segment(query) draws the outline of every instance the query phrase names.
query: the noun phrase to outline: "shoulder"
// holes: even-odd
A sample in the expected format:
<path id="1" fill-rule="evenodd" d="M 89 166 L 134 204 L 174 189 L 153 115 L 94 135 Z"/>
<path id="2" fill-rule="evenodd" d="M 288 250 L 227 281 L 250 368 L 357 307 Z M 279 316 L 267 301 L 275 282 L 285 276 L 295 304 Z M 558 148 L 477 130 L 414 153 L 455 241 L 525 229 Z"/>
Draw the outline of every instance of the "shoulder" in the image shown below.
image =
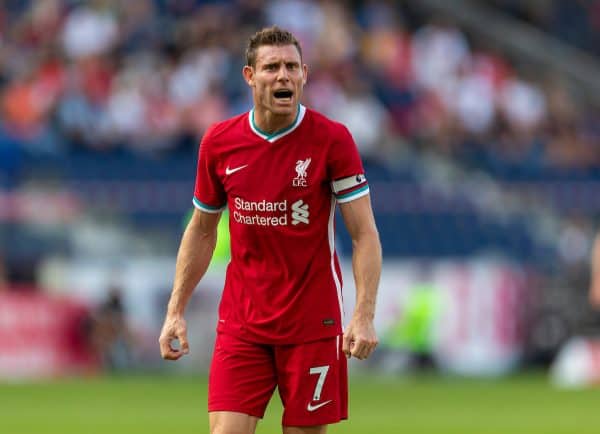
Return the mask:
<path id="1" fill-rule="evenodd" d="M 333 120 L 325 115 L 315 110 L 307 108 L 306 111 L 306 116 L 310 122 L 320 127 L 328 128 L 326 129 L 331 130 L 335 130 L 346 129 L 345 125 L 337 121 Z"/>
<path id="2" fill-rule="evenodd" d="M 306 108 L 306 116 L 310 123 L 321 132 L 327 133 L 332 139 L 342 139 L 350 136 L 348 128 L 340 122 L 336 121 L 317 111 Z"/>
<path id="3" fill-rule="evenodd" d="M 244 113 L 228 119 L 212 124 L 206 131 L 202 139 L 202 143 L 209 142 L 213 142 L 226 141 L 230 135 L 238 133 L 243 127 L 245 122 L 247 121 L 248 113 Z"/>

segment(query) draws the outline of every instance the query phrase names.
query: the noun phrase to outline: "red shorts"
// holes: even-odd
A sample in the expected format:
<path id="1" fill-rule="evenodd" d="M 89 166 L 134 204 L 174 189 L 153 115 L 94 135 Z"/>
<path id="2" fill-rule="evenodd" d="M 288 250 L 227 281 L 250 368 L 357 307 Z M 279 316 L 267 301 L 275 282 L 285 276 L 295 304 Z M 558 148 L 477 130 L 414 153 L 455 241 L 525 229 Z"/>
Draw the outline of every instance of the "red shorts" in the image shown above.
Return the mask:
<path id="1" fill-rule="evenodd" d="M 282 424 L 286 426 L 314 426 L 334 423 L 347 418 L 348 394 L 347 361 L 341 349 L 342 343 L 342 336 L 296 345 L 264 345 L 247 342 L 227 334 L 218 332 L 209 377 L 208 411 L 234 411 L 262 418 L 270 398 L 277 386 L 284 408 Z"/>

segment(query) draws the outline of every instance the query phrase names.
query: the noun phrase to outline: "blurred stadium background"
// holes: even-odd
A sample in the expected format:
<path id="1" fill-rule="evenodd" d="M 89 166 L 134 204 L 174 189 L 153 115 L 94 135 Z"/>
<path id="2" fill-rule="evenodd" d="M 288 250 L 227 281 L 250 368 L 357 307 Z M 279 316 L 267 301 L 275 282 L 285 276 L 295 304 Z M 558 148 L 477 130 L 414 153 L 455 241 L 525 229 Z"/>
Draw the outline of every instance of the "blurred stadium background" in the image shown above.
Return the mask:
<path id="1" fill-rule="evenodd" d="M 217 304 L 228 254 L 226 226 L 210 271 L 194 295 L 187 314 L 192 348 L 190 356 L 178 364 L 161 362 L 156 345 L 174 270 L 175 254 L 191 203 L 198 141 L 209 124 L 250 109 L 250 94 L 240 75 L 246 38 L 264 25 L 277 24 L 294 32 L 301 41 L 310 73 L 303 103 L 349 126 L 364 159 L 384 251 L 384 264 L 377 318 L 381 347 L 369 363 L 353 364 L 352 419 L 331 432 L 379 432 L 508 433 L 600 433 L 600 419 L 592 414 L 600 401 L 598 390 L 561 391 L 557 386 L 585 386 L 600 382 L 600 315 L 588 306 L 589 254 L 600 210 L 600 0 L 374 0 L 352 1 L 302 0 L 131 0 L 5 0 L 0 3 L 0 385 L 0 433 L 47 433 L 196 432 L 205 428 L 205 374 L 211 350 Z M 345 265 L 345 303 L 350 311 L 353 297 L 349 239 L 338 224 L 338 248 Z M 273 411 L 258 432 L 278 432 L 277 402 Z"/>

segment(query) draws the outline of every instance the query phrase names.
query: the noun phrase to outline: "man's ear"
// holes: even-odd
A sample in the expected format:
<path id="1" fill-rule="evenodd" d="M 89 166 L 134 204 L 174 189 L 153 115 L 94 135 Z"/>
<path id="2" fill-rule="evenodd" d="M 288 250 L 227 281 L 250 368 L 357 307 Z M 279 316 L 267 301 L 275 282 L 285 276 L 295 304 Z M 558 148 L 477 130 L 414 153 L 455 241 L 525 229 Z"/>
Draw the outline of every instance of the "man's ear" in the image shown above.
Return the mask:
<path id="1" fill-rule="evenodd" d="M 254 84 L 254 71 L 252 67 L 247 65 L 245 65 L 242 70 L 242 72 L 244 79 L 251 88 Z"/>
<path id="2" fill-rule="evenodd" d="M 307 81 L 308 75 L 308 68 L 306 64 L 303 64 L 303 85 L 305 85 Z"/>

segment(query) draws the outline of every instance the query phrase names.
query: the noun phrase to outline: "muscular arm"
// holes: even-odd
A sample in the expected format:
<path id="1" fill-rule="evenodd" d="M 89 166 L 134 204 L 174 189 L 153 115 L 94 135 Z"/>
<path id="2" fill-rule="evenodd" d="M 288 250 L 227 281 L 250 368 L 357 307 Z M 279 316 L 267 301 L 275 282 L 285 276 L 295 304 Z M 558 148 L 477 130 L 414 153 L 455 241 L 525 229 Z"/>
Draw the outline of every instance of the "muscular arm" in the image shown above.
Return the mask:
<path id="1" fill-rule="evenodd" d="M 598 232 L 594 241 L 591 254 L 590 286 L 589 293 L 589 298 L 592 305 L 596 308 L 600 309 L 600 232 Z"/>
<path id="2" fill-rule="evenodd" d="M 162 357 L 169 360 L 176 360 L 189 351 L 186 323 L 183 316 L 188 302 L 194 289 L 208 268 L 216 244 L 217 234 L 217 225 L 221 215 L 208 213 L 195 209 L 191 219 L 183 235 L 177 257 L 174 283 L 166 314 L 165 320 L 159 340 Z M 172 348 L 171 344 L 173 340 L 179 340 L 181 348 L 177 349 Z"/>
<path id="3" fill-rule="evenodd" d="M 369 195 L 340 205 L 341 213 L 352 240 L 353 248 L 352 264 L 356 290 L 356 303 L 352 318 L 345 330 L 344 335 L 343 349 L 347 357 L 353 356 L 362 359 L 367 358 L 374 350 L 378 342 L 373 323 L 375 312 L 377 292 L 381 270 L 382 256 L 380 242 L 373 215 Z"/>

